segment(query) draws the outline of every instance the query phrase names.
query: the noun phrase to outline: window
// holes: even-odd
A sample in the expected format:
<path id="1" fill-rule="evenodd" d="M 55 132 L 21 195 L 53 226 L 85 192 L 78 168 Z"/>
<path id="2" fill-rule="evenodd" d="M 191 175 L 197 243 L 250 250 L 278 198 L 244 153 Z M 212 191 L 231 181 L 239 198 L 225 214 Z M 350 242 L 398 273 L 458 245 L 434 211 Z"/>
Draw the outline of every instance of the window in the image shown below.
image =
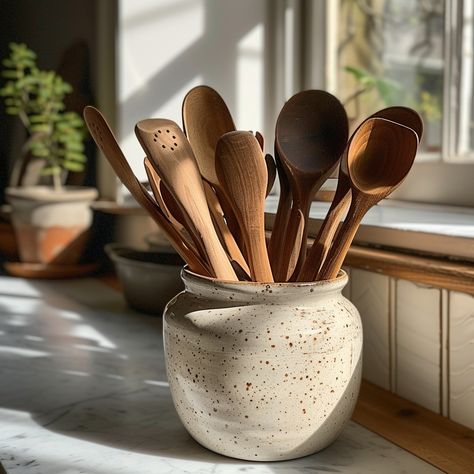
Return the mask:
<path id="1" fill-rule="evenodd" d="M 473 85 L 473 0 L 458 1 L 450 0 L 339 0 L 338 10 L 337 55 L 338 74 L 337 92 L 346 104 L 351 119 L 357 123 L 364 117 L 380 108 L 396 104 L 409 106 L 419 111 L 424 120 L 425 130 L 417 160 L 461 161 L 470 161 L 474 159 Z"/>
<path id="2" fill-rule="evenodd" d="M 351 120 L 359 123 L 361 119 L 379 109 L 393 105 L 405 105 L 413 107 L 422 114 L 425 125 L 425 131 L 418 158 L 435 157 L 441 155 L 442 145 L 441 125 L 443 97 L 443 73 L 444 69 L 443 52 L 444 9 L 443 2 L 410 0 L 373 2 L 365 0 L 340 0 L 338 43 L 339 92 L 346 104 Z"/>
<path id="3" fill-rule="evenodd" d="M 303 88 L 323 88 L 335 94 L 346 104 L 353 127 L 368 115 L 391 103 L 404 104 L 417 109 L 424 117 L 425 133 L 415 164 L 406 181 L 391 197 L 403 200 L 474 207 L 474 90 L 474 64 L 473 60 L 474 38 L 474 0 L 338 0 L 332 1 L 312 0 L 306 4 L 303 16 L 305 23 L 303 59 L 304 63 Z"/>

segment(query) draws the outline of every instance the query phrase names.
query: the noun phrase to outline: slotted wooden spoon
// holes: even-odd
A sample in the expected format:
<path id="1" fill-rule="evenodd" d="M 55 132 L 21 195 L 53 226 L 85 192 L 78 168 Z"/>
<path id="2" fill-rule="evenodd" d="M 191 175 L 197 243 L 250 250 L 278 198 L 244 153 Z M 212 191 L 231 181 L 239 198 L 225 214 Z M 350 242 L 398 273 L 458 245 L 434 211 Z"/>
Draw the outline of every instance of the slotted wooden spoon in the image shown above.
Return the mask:
<path id="1" fill-rule="evenodd" d="M 234 281 L 238 280 L 230 262 L 217 236 L 209 211 L 203 187 L 201 176 L 190 144 L 186 137 L 177 124 L 172 121 L 163 119 L 147 119 L 136 124 L 135 132 L 138 139 L 150 160 L 176 201 L 181 207 L 188 224 L 187 228 L 190 232 L 194 227 L 199 235 L 196 244 L 199 250 L 206 255 L 215 277 L 223 280 Z"/>
<path id="2" fill-rule="evenodd" d="M 292 209 L 286 228 L 283 251 L 278 259 L 275 278 L 279 281 L 288 281 L 295 269 L 289 262 L 297 260 L 296 270 L 298 271 L 306 254 L 307 221 L 313 196 L 334 170 L 337 165 L 346 145 L 348 136 L 348 120 L 344 108 L 337 98 L 327 92 L 318 90 L 307 90 L 294 95 L 283 107 L 278 118 L 276 128 L 276 151 L 281 160 L 284 170 L 287 175 L 293 199 Z M 298 231 L 299 209 L 303 214 L 305 221 L 300 247 L 296 245 L 296 235 Z M 298 255 L 297 259 L 291 258 L 294 253 Z"/>
<path id="3" fill-rule="evenodd" d="M 325 259 L 339 224 L 350 203 L 351 195 L 351 188 L 347 170 L 347 156 L 342 157 L 339 170 L 337 188 L 332 202 L 324 221 L 323 222 L 298 276 L 298 281 L 313 281 L 317 279 L 317 275 Z M 423 132 L 423 123 L 421 117 L 417 112 L 410 108 L 399 106 L 382 109 L 374 114 L 369 118 L 384 118 L 406 126 L 410 128 L 416 132 L 420 142 Z M 347 154 L 347 147 L 344 153 Z"/>
<path id="4" fill-rule="evenodd" d="M 232 205 L 235 214 L 242 230 L 252 280 L 260 282 L 273 282 L 273 278 L 266 248 L 264 224 L 264 206 L 267 183 L 267 171 L 263 153 L 258 142 L 251 132 L 235 131 L 224 134 L 219 140 L 216 149 L 216 170 L 219 181 L 224 189 Z"/>
<path id="5" fill-rule="evenodd" d="M 318 276 L 318 280 L 328 280 L 336 277 L 343 263 L 345 257 L 363 217 L 370 208 L 386 197 L 402 183 L 411 168 L 416 155 L 418 144 L 418 136 L 412 129 L 400 124 L 381 118 L 373 118 L 365 121 L 352 137 L 346 156 L 348 176 L 352 194 L 351 204 L 346 218 L 336 237 Z"/>
<path id="6" fill-rule="evenodd" d="M 152 198 L 142 184 L 138 181 L 130 167 L 105 119 L 99 111 L 93 107 L 87 106 L 84 110 L 84 118 L 90 133 L 119 178 L 139 204 L 145 209 L 158 225 L 163 230 L 178 253 L 188 264 L 191 270 L 205 276 L 211 276 L 210 272 L 206 264 L 193 250 L 186 246 L 181 237 L 162 211 L 157 206 Z"/>

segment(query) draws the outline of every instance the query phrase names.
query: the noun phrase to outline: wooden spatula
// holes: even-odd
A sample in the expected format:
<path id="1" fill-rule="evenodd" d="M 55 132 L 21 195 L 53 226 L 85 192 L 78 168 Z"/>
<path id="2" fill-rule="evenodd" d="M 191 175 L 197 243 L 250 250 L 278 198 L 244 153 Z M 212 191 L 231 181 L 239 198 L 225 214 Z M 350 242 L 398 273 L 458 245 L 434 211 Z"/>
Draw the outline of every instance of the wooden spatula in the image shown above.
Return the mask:
<path id="1" fill-rule="evenodd" d="M 231 281 L 238 281 L 237 277 L 223 248 L 216 233 L 209 211 L 203 187 L 201 176 L 190 144 L 186 137 L 177 124 L 172 121 L 163 119 L 147 119 L 136 124 L 135 131 L 137 137 L 147 155 L 177 202 L 182 207 L 185 218 L 189 220 L 187 227 L 188 231 L 194 227 L 199 234 L 199 239 L 196 243 L 197 247 L 205 254 L 216 278 Z"/>
<path id="2" fill-rule="evenodd" d="M 273 282 L 273 278 L 268 257 L 265 240 L 264 219 L 264 205 L 267 183 L 267 171 L 263 153 L 258 142 L 251 132 L 236 131 L 224 134 L 218 141 L 216 149 L 216 171 L 218 179 L 230 201 L 241 228 L 245 246 L 252 279 L 259 282 Z"/>
<path id="3" fill-rule="evenodd" d="M 205 262 L 187 246 L 182 240 L 180 236 L 161 210 L 157 207 L 153 199 L 141 183 L 137 180 L 130 167 L 105 119 L 99 111 L 93 107 L 87 106 L 84 110 L 84 118 L 90 133 L 119 178 L 127 188 L 138 203 L 145 209 L 158 225 L 163 230 L 178 253 L 188 264 L 191 270 L 205 276 L 211 276 L 210 272 Z"/>

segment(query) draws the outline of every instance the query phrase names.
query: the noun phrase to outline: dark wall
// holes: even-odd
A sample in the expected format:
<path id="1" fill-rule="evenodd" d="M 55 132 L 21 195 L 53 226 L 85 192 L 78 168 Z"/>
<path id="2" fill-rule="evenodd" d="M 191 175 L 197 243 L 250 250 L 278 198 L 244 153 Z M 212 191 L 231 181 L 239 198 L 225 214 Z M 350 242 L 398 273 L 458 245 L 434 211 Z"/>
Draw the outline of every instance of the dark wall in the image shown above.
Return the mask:
<path id="1" fill-rule="evenodd" d="M 61 69 L 70 81 L 77 78 L 77 96 L 70 99 L 70 107 L 80 109 L 83 103 L 93 101 L 96 73 L 96 58 L 97 0 L 0 0 L 0 58 L 4 58 L 8 53 L 8 43 L 13 42 L 24 42 L 38 54 L 38 67 L 58 70 L 62 62 Z M 4 114 L 2 102 L 0 106 L 0 202 L 3 202 L 3 190 L 8 182 L 13 161 L 19 155 L 24 133 L 17 119 Z M 89 147 L 88 153 L 91 162 L 84 180 L 85 184 L 95 184 L 93 147 Z M 73 49 L 73 54 L 64 55 L 65 51 L 73 45 L 80 42 L 83 44 Z M 81 65 L 82 61 L 86 63 L 86 72 Z M 78 69 L 84 72 L 79 74 Z"/>

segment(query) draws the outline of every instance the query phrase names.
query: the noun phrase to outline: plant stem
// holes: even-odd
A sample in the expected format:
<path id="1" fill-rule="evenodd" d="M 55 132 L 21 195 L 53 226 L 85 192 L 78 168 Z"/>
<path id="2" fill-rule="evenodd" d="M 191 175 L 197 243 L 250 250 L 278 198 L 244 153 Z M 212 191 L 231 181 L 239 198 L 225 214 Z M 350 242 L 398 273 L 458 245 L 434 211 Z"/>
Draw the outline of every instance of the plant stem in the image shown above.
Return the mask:
<path id="1" fill-rule="evenodd" d="M 57 193 L 58 192 L 62 190 L 61 175 L 60 173 L 56 173 L 56 172 L 52 175 L 53 177 L 53 181 L 54 189 Z"/>

